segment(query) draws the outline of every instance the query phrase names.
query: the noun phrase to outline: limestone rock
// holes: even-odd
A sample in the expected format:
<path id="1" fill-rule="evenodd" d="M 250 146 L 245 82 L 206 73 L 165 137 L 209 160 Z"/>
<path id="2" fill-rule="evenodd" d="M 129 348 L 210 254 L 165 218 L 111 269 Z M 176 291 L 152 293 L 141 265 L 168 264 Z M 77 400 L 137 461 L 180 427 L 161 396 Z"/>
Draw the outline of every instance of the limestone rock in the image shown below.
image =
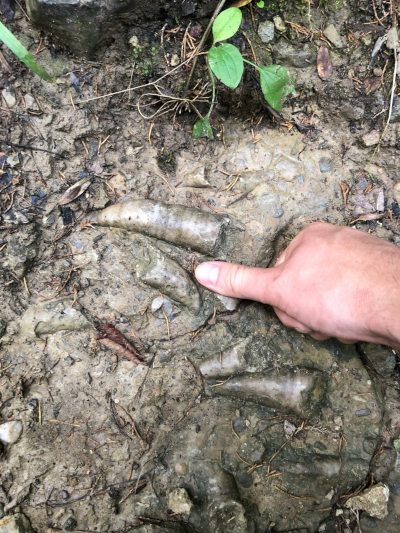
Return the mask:
<path id="1" fill-rule="evenodd" d="M 371 516 L 379 519 L 383 519 L 388 515 L 387 504 L 389 497 L 389 488 L 382 483 L 378 483 L 378 484 L 366 490 L 360 495 L 349 498 L 345 504 L 346 507 L 356 510 L 364 510 Z"/>
<path id="2" fill-rule="evenodd" d="M 368 133 L 363 136 L 362 137 L 363 144 L 367 147 L 370 147 L 375 145 L 378 144 L 380 137 L 380 132 L 376 130 L 372 130 L 372 131 Z"/>
<path id="3" fill-rule="evenodd" d="M 267 44 L 273 41 L 274 40 L 275 32 L 275 27 L 273 22 L 267 20 L 261 23 L 260 24 L 258 30 L 258 34 L 262 42 L 267 43 Z"/>
<path id="4" fill-rule="evenodd" d="M 282 32 L 286 32 L 286 26 L 284 22 L 280 16 L 274 16 L 273 19 L 276 30 Z"/>
<path id="5" fill-rule="evenodd" d="M 22 423 L 16 419 L 12 421 L 6 422 L 0 425 L 0 441 L 7 444 L 11 444 L 17 441 L 20 436 L 22 432 Z"/>
<path id="6" fill-rule="evenodd" d="M 27 517 L 21 513 L 16 513 L 15 515 L 9 516 L 4 517 L 0 522 L 0 533 L 31 533 L 32 529 L 29 521 Z"/>
<path id="7" fill-rule="evenodd" d="M 343 48 L 343 41 L 341 37 L 333 24 L 329 24 L 323 31 L 325 37 L 337 48 Z"/>
<path id="8" fill-rule="evenodd" d="M 171 60 L 171 66 L 174 67 L 180 64 L 180 60 L 178 55 L 177 54 L 173 54 Z"/>
<path id="9" fill-rule="evenodd" d="M 39 107 L 36 101 L 31 95 L 27 94 L 24 97 L 26 108 L 32 110 L 39 110 Z"/>
<path id="10" fill-rule="evenodd" d="M 191 501 L 186 489 L 182 488 L 178 488 L 173 491 L 169 494 L 168 503 L 168 507 L 175 513 L 180 514 L 184 514 L 189 515 L 192 509 L 193 505 L 192 501 Z"/>
<path id="11" fill-rule="evenodd" d="M 396 27 L 391 27 L 393 28 L 390 28 L 387 34 L 387 36 L 386 47 L 391 50 L 392 50 L 396 47 L 394 46 L 398 46 L 398 32 Z"/>
<path id="12" fill-rule="evenodd" d="M 15 97 L 13 93 L 10 88 L 6 88 L 2 90 L 1 94 L 4 101 L 6 105 L 6 107 L 11 108 L 15 107 L 17 102 Z"/>

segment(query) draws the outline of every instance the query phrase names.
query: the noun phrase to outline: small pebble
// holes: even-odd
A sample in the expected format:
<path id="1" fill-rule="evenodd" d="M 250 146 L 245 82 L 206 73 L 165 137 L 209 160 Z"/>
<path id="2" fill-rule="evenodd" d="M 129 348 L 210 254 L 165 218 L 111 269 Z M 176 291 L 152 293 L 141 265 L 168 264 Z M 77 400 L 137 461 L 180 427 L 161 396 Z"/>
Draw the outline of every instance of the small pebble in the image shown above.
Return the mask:
<path id="1" fill-rule="evenodd" d="M 66 521 L 63 526 L 63 529 L 67 531 L 74 531 L 76 528 L 77 524 L 76 520 L 72 517 L 69 517 Z"/>
<path id="2" fill-rule="evenodd" d="M 368 416 L 371 414 L 371 410 L 367 408 L 359 410 L 356 411 L 356 415 L 359 417 Z"/>
<path id="3" fill-rule="evenodd" d="M 32 398 L 28 403 L 28 407 L 33 410 L 38 408 L 39 404 L 39 403 L 38 399 L 34 398 Z"/>
<path id="4" fill-rule="evenodd" d="M 69 493 L 67 491 L 63 490 L 62 493 L 62 498 L 64 499 L 68 499 L 69 497 Z"/>
<path id="5" fill-rule="evenodd" d="M 16 442 L 20 436 L 22 432 L 22 426 L 23 428 L 21 421 L 10 421 L 0 425 L 0 441 L 10 444 Z"/>

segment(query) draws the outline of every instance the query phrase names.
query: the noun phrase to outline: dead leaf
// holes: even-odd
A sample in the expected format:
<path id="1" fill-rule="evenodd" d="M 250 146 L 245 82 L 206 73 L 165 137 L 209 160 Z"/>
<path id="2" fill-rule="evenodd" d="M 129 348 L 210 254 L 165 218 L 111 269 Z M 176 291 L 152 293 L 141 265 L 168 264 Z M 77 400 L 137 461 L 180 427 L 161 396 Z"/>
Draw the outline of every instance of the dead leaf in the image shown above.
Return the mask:
<path id="1" fill-rule="evenodd" d="M 369 214 L 360 215 L 358 219 L 358 220 L 365 221 L 375 220 L 380 219 L 387 215 L 386 213 L 367 213 Z"/>
<path id="2" fill-rule="evenodd" d="M 64 205 L 74 200 L 82 194 L 89 186 L 91 182 L 89 178 L 84 178 L 73 185 L 64 193 L 59 202 L 59 205 Z"/>
<path id="3" fill-rule="evenodd" d="M 238 0 L 229 6 L 231 7 L 235 7 L 239 8 L 244 6 L 250 3 L 252 1 L 250 0 Z"/>
<path id="4" fill-rule="evenodd" d="M 381 83 L 381 78 L 379 77 L 369 77 L 371 78 L 366 78 L 363 83 L 364 86 L 366 90 L 366 94 L 368 94 L 378 89 Z"/>
<path id="5" fill-rule="evenodd" d="M 330 61 L 329 52 L 327 48 L 323 45 L 321 45 L 318 52 L 317 59 L 317 65 L 318 73 L 319 77 L 323 80 L 327 80 L 331 76 L 332 72 L 332 65 Z"/>

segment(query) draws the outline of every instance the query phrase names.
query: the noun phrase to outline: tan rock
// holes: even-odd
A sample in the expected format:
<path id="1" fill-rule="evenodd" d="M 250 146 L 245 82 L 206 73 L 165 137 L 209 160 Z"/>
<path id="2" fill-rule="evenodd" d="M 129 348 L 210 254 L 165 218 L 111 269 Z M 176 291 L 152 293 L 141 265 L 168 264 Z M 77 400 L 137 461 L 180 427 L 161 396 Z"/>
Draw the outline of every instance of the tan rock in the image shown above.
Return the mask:
<path id="1" fill-rule="evenodd" d="M 189 515 L 193 506 L 193 504 L 185 488 L 178 488 L 173 491 L 169 494 L 168 503 L 168 507 L 175 513 L 180 514 L 184 514 Z"/>
<path id="2" fill-rule="evenodd" d="M 382 483 L 378 483 L 378 484 L 366 490 L 361 494 L 348 499 L 344 506 L 354 510 L 364 510 L 372 517 L 383 519 L 388 515 L 387 504 L 389 497 L 389 488 Z"/>
<path id="3" fill-rule="evenodd" d="M 372 131 L 366 134 L 361 138 L 363 142 L 366 147 L 370 147 L 378 144 L 380 137 L 380 132 L 376 130 L 372 130 Z"/>

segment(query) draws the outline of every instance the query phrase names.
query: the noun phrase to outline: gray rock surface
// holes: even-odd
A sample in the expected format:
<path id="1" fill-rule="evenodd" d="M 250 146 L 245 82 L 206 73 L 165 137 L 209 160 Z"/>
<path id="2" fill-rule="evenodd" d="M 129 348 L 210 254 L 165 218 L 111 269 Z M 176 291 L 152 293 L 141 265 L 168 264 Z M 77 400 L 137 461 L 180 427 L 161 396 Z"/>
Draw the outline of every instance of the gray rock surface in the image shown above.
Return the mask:
<path id="1" fill-rule="evenodd" d="M 273 41 L 275 36 L 275 27 L 273 22 L 267 20 L 259 24 L 258 33 L 259 36 L 262 42 L 267 43 L 267 44 Z"/>
<path id="2" fill-rule="evenodd" d="M 274 53 L 277 60 L 284 65 L 300 68 L 307 68 L 315 65 L 316 57 L 316 51 L 314 46 L 307 43 L 302 46 L 296 47 L 286 41 L 287 40 L 282 39 L 274 45 Z"/>
<path id="3" fill-rule="evenodd" d="M 114 32 L 121 28 L 124 21 L 134 20 L 136 24 L 151 19 L 156 19 L 160 14 L 165 3 L 159 0 L 151 3 L 141 0 L 125 0 L 121 2 L 117 0 L 111 0 L 107 2 L 99 2 L 95 0 L 62 0 L 58 1 L 46 0 L 27 0 L 27 7 L 28 13 L 33 23 L 39 28 L 53 35 L 55 39 L 69 47 L 73 53 L 79 56 L 88 58 L 92 57 L 100 46 L 110 40 Z"/>

